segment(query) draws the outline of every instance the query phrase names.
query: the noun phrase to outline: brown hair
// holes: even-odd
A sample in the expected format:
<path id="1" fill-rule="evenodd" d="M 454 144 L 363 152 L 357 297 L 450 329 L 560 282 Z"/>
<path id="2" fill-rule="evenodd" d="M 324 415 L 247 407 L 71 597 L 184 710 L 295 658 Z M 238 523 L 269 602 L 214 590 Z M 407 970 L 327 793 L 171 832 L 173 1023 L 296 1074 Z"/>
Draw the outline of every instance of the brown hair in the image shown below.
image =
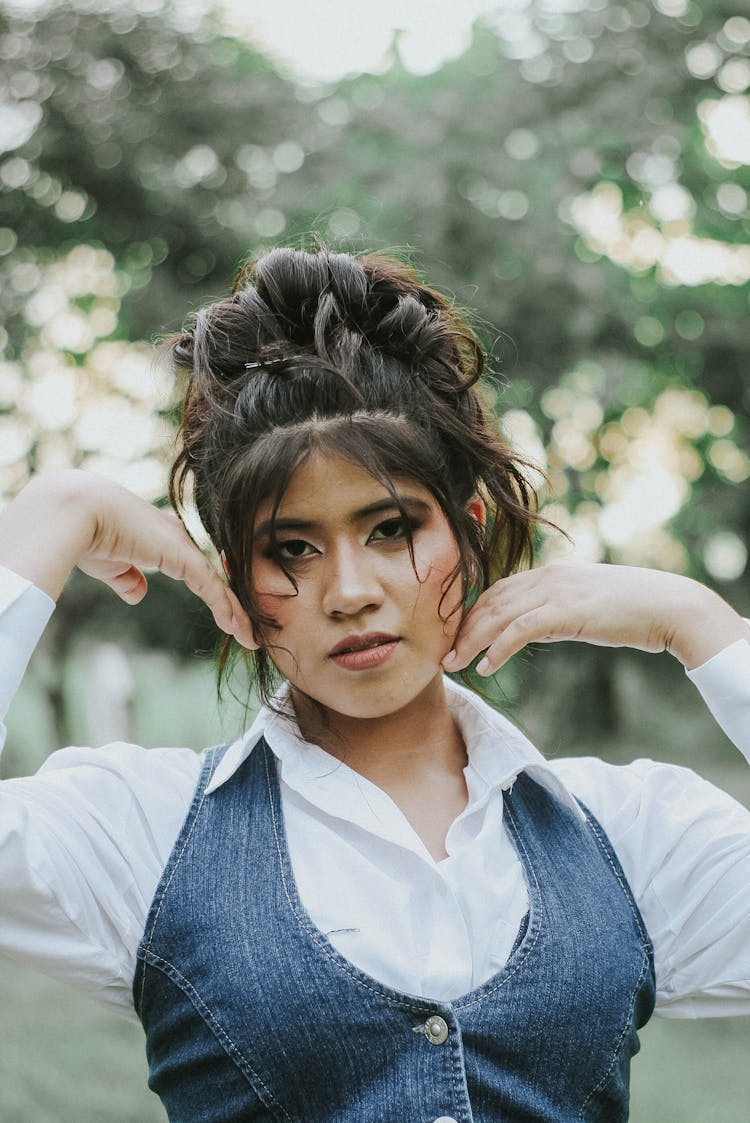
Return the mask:
<path id="1" fill-rule="evenodd" d="M 358 462 L 395 496 L 393 476 L 410 476 L 430 490 L 444 512 L 458 545 L 460 559 L 451 578 L 461 578 L 464 605 L 493 580 L 531 562 L 537 497 L 526 476 L 527 463 L 505 444 L 483 406 L 475 385 L 485 366 L 484 350 L 466 318 L 442 294 L 422 282 L 414 266 L 382 251 L 353 254 L 333 252 L 318 241 L 313 253 L 286 247 L 273 248 L 247 263 L 238 274 L 230 296 L 196 312 L 184 332 L 166 343 L 177 368 L 188 375 L 178 436 L 181 446 L 169 474 L 169 497 L 176 511 L 182 515 L 189 478 L 199 516 L 217 550 L 226 552 L 231 585 L 252 620 L 257 635 L 267 645 L 274 621 L 260 614 L 252 590 L 253 530 L 259 504 L 270 499 L 274 517 L 294 471 L 315 450 Z M 264 647 L 251 655 L 259 696 L 267 703 L 279 677 Z M 219 692 L 232 655 L 244 651 L 227 636 L 219 652 Z M 486 501 L 488 515 L 486 532 L 465 508 L 476 492 Z"/>

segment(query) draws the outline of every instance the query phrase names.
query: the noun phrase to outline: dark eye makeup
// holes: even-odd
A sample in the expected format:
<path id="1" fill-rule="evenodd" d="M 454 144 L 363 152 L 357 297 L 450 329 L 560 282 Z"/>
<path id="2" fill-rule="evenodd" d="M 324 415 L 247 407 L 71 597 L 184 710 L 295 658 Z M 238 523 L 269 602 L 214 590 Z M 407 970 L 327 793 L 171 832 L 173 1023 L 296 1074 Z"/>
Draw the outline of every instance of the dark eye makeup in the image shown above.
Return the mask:
<path id="1" fill-rule="evenodd" d="M 373 529 L 368 538 L 368 542 L 400 542 L 407 540 L 407 530 L 412 534 L 422 525 L 422 521 L 412 516 L 403 517 L 399 515 L 379 522 Z M 282 561 L 287 563 L 306 560 L 319 551 L 303 538 L 278 538 L 275 550 L 269 541 L 263 551 L 263 557 Z"/>
<path id="2" fill-rule="evenodd" d="M 278 542 L 278 553 L 286 560 L 298 560 L 311 555 L 303 552 L 311 545 L 302 539 L 290 539 Z M 267 556 L 272 556 L 270 549 L 269 550 Z M 287 555 L 282 552 L 287 550 Z"/>
<path id="3" fill-rule="evenodd" d="M 407 529 L 413 534 L 421 524 L 419 520 L 411 516 L 404 517 L 398 516 L 387 519 L 381 522 L 375 527 L 370 536 L 370 540 L 396 540 L 405 539 Z M 382 537 L 379 536 L 382 531 Z"/>

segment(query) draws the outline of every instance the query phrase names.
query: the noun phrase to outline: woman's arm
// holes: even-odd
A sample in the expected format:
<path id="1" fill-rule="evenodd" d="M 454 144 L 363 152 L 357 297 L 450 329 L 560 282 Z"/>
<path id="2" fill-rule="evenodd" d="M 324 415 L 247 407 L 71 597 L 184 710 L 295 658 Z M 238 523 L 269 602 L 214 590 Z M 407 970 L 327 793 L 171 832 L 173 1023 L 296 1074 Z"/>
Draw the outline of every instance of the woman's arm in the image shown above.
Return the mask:
<path id="1" fill-rule="evenodd" d="M 248 647 L 255 647 L 249 620 L 236 597 L 213 566 L 196 547 L 175 514 L 155 507 L 113 482 L 75 468 L 33 477 L 0 516 L 0 563 L 32 582 L 56 600 L 74 566 L 111 587 L 127 604 L 139 604 L 148 590 L 143 568 L 154 568 L 177 580 L 181 580 L 210 607 L 218 626 Z"/>
<path id="2" fill-rule="evenodd" d="M 145 749 L 133 744 L 115 743 L 97 748 L 69 747 L 53 753 L 35 776 L 3 780 L 0 784 L 0 953 L 85 990 L 127 1016 L 132 1016 L 131 986 L 137 946 L 151 900 L 191 800 L 202 759 L 189 748 Z M 74 564 L 109 584 L 127 603 L 137 603 L 146 593 L 146 582 L 136 565 L 157 566 L 174 577 L 182 576 L 195 592 L 204 580 L 203 596 L 220 624 L 231 615 L 231 599 L 223 608 L 224 583 L 174 518 L 112 483 L 80 471 L 35 477 L 0 516 L 0 732 L 0 749 L 4 736 L 3 719 L 34 648 Z"/>
<path id="3" fill-rule="evenodd" d="M 604 646 L 627 646 L 652 652 L 669 651 L 691 672 L 738 639 L 750 640 L 750 628 L 722 598 L 702 584 L 684 576 L 642 568 L 601 564 L 553 564 L 502 579 L 481 594 L 461 625 L 454 646 L 442 663 L 450 673 L 464 668 L 481 651 L 486 651 L 476 670 L 488 676 L 529 643 L 572 640 Z"/>
<path id="4" fill-rule="evenodd" d="M 750 1010 L 750 903 L 747 890 L 750 867 L 750 814 L 736 801 L 688 769 L 643 759 L 621 767 L 588 756 L 551 761 L 550 766 L 599 819 L 618 855 L 654 945 L 658 1013 L 669 1018 L 745 1014 Z M 484 650 L 489 674 L 529 642 L 579 641 L 608 646 L 630 646 L 652 652 L 668 651 L 681 661 L 731 740 L 750 761 L 750 627 L 722 598 L 694 580 L 663 572 L 615 565 L 572 564 L 543 567 L 499 581 L 478 598 L 455 639 L 456 658 L 445 669 L 459 669 Z"/>

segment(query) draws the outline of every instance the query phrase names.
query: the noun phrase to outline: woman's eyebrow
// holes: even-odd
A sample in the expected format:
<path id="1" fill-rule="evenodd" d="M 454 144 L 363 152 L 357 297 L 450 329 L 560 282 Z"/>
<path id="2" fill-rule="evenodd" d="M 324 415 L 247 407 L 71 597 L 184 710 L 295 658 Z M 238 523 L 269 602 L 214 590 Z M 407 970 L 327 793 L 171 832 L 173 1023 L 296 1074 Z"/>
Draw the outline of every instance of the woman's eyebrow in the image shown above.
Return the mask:
<path id="1" fill-rule="evenodd" d="M 420 510 L 426 512 L 430 510 L 430 504 L 423 499 L 415 496 L 398 494 L 396 499 L 388 497 L 368 505 L 355 511 L 348 517 L 347 521 L 352 524 L 362 521 L 374 515 L 387 510 L 398 510 L 399 502 L 404 509 Z M 273 525 L 276 531 L 283 530 L 290 530 L 309 531 L 319 529 L 322 524 L 314 520 L 286 518 L 278 518 L 274 520 L 268 519 L 259 524 L 255 532 L 256 538 L 269 534 Z"/>

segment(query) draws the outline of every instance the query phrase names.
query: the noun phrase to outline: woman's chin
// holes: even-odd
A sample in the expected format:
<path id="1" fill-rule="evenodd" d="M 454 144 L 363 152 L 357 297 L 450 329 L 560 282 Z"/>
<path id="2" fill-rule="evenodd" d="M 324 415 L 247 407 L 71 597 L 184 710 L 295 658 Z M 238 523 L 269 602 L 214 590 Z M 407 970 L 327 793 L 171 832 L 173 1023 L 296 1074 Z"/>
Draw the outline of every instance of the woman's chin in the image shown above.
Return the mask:
<path id="1" fill-rule="evenodd" d="M 383 683 L 379 690 L 373 683 L 351 684 L 340 690 L 334 690 L 315 696 L 300 684 L 292 684 L 292 694 L 296 711 L 301 721 L 307 716 L 320 715 L 319 707 L 323 708 L 334 723 L 336 717 L 349 721 L 359 721 L 366 722 L 394 717 L 414 707 L 432 707 L 437 699 L 436 695 L 443 692 L 443 669 L 438 663 L 425 670 L 425 674 L 406 681 Z"/>

